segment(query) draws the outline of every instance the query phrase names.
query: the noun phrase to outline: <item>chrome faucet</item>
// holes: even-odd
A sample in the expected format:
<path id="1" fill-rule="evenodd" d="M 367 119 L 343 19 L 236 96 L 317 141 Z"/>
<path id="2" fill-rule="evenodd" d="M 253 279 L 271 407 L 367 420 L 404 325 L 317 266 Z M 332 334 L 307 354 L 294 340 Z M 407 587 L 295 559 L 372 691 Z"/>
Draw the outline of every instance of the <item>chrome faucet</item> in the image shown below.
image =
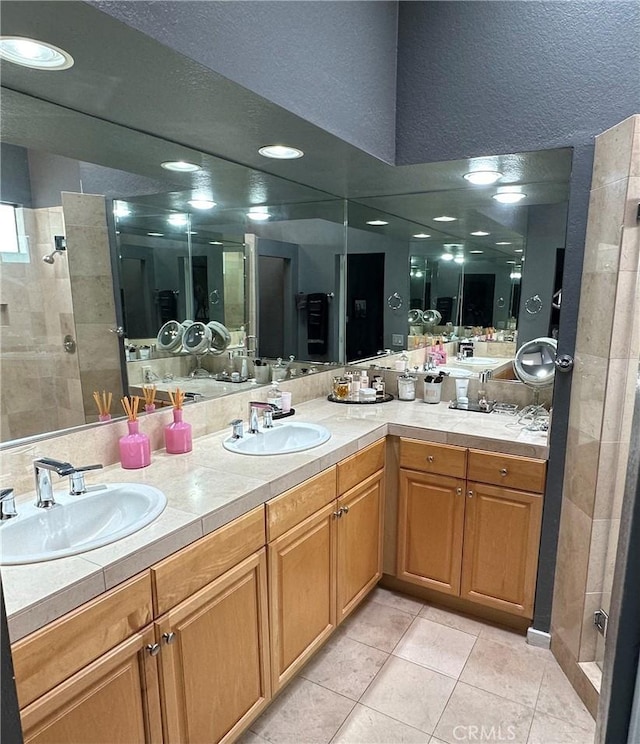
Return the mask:
<path id="1" fill-rule="evenodd" d="M 243 423 L 242 419 L 235 419 L 230 422 L 232 426 L 232 440 L 237 440 L 243 438 Z"/>
<path id="2" fill-rule="evenodd" d="M 0 521 L 7 520 L 17 516 L 17 512 L 15 502 L 14 489 L 10 488 L 0 489 Z"/>
<path id="3" fill-rule="evenodd" d="M 249 424 L 248 433 L 255 434 L 259 433 L 258 411 L 262 410 L 264 414 L 264 428 L 273 428 L 273 412 L 278 409 L 272 404 L 254 401 L 249 403 Z"/>
<path id="4" fill-rule="evenodd" d="M 50 508 L 55 506 L 51 476 L 52 471 L 61 476 L 70 476 L 70 485 L 69 494 L 78 495 L 88 492 L 84 479 L 84 471 L 100 469 L 104 466 L 100 464 L 79 467 L 75 467 L 69 463 L 55 460 L 50 458 L 40 458 L 33 461 L 36 486 L 36 506 L 40 508 Z"/>

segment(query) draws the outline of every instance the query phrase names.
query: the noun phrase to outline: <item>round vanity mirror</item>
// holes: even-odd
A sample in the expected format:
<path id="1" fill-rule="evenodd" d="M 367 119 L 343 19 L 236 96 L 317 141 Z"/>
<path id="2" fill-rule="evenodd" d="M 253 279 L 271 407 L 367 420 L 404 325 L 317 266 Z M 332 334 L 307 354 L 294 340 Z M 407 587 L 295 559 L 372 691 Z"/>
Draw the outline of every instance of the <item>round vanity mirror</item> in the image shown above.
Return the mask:
<path id="1" fill-rule="evenodd" d="M 211 330 L 200 322 L 194 322 L 186 329 L 183 335 L 182 342 L 184 350 L 190 353 L 206 353 L 209 349 L 211 338 Z"/>
<path id="2" fill-rule="evenodd" d="M 427 309 L 423 311 L 423 319 L 426 324 L 438 325 L 442 320 L 442 316 L 439 311 L 432 309 Z"/>
<path id="3" fill-rule="evenodd" d="M 556 340 L 548 337 L 541 337 L 525 343 L 517 351 L 513 364 L 515 374 L 520 381 L 534 388 L 544 387 L 552 384 L 554 379 L 557 344 Z"/>
<path id="4" fill-rule="evenodd" d="M 184 326 L 174 319 L 165 323 L 158 332 L 156 340 L 157 348 L 161 350 L 173 352 L 180 349 L 182 338 L 184 331 Z"/>
<path id="5" fill-rule="evenodd" d="M 229 330 L 223 324 L 216 321 L 212 321 L 207 324 L 207 328 L 209 329 L 211 334 L 210 351 L 215 355 L 222 354 L 231 343 L 231 336 Z"/>

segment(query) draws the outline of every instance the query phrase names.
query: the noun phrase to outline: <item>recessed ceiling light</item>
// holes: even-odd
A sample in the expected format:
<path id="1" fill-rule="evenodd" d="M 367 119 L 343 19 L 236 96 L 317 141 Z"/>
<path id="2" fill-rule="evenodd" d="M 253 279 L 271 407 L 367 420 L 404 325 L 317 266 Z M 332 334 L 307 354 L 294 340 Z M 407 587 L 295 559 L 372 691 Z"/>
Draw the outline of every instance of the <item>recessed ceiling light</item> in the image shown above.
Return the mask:
<path id="1" fill-rule="evenodd" d="M 470 250 L 469 253 L 472 254 L 481 254 L 484 252 L 481 250 Z"/>
<path id="2" fill-rule="evenodd" d="M 187 234 L 192 235 L 196 235 L 198 234 L 197 231 L 187 231 Z"/>
<path id="3" fill-rule="evenodd" d="M 187 216 L 183 214 L 172 214 L 166 219 L 170 224 L 176 226 L 182 226 L 187 224 L 188 220 Z"/>
<path id="4" fill-rule="evenodd" d="M 504 175 L 500 172 L 496 171 L 486 171 L 480 170 L 467 173 L 462 176 L 471 183 L 477 185 L 488 185 L 496 182 Z"/>
<path id="5" fill-rule="evenodd" d="M 510 260 L 506 261 L 507 264 L 516 264 L 516 261 Z"/>
<path id="6" fill-rule="evenodd" d="M 156 232 L 148 232 L 147 235 L 149 236 L 156 237 L 160 237 L 164 236 L 164 233 Z"/>
<path id="7" fill-rule="evenodd" d="M 201 199 L 188 200 L 188 204 L 192 207 L 196 209 L 206 210 L 211 209 L 216 206 L 216 202 L 211 200 Z"/>
<path id="8" fill-rule="evenodd" d="M 512 245 L 512 243 L 510 242 L 504 241 L 500 241 L 502 242 L 496 242 L 496 245 L 504 246 L 505 245 Z"/>
<path id="9" fill-rule="evenodd" d="M 305 154 L 302 150 L 290 146 L 282 145 L 269 145 L 261 148 L 257 151 L 264 157 L 276 159 L 296 159 L 301 157 Z"/>
<path id="10" fill-rule="evenodd" d="M 444 215 L 437 217 L 433 218 L 435 222 L 436 221 L 443 222 L 448 222 L 455 221 L 458 219 L 457 218 L 449 216 Z"/>
<path id="11" fill-rule="evenodd" d="M 514 249 L 514 252 L 517 253 L 522 253 L 523 251 L 523 249 Z"/>
<path id="12" fill-rule="evenodd" d="M 510 191 L 508 192 L 501 192 L 494 194 L 492 198 L 501 203 L 506 204 L 514 204 L 520 201 L 526 197 L 526 193 Z"/>
<path id="13" fill-rule="evenodd" d="M 440 258 L 444 261 L 452 261 L 453 259 L 453 255 L 450 253 L 446 252 L 442 254 Z"/>
<path id="14" fill-rule="evenodd" d="M 465 259 L 463 255 L 462 254 L 458 254 L 453 259 L 455 263 L 460 264 L 464 263 Z"/>
<path id="15" fill-rule="evenodd" d="M 490 233 L 485 231 L 475 231 L 470 233 L 470 235 L 478 237 L 482 237 L 490 235 Z"/>
<path id="16" fill-rule="evenodd" d="M 247 214 L 248 218 L 255 221 L 264 221 L 269 219 L 271 215 L 269 214 L 266 206 L 256 206 L 250 208 Z"/>
<path id="17" fill-rule="evenodd" d="M 214 245 L 223 245 L 223 242 L 219 241 L 209 241 L 209 244 Z"/>
<path id="18" fill-rule="evenodd" d="M 161 163 L 161 167 L 168 170 L 176 172 L 194 172 L 200 170 L 200 166 L 190 162 L 184 161 L 166 161 Z"/>
<path id="19" fill-rule="evenodd" d="M 373 226 L 382 226 L 390 224 L 386 221 L 382 220 L 371 220 L 366 222 L 366 224 Z"/>
<path id="20" fill-rule="evenodd" d="M 7 60 L 16 64 L 34 69 L 57 71 L 67 69 L 73 66 L 74 60 L 70 54 L 54 45 L 25 37 L 4 36 L 0 38 L 0 58 Z"/>
<path id="21" fill-rule="evenodd" d="M 425 239 L 431 237 L 429 234 L 423 233 L 417 233 L 419 234 L 415 234 L 411 237 L 418 239 Z"/>

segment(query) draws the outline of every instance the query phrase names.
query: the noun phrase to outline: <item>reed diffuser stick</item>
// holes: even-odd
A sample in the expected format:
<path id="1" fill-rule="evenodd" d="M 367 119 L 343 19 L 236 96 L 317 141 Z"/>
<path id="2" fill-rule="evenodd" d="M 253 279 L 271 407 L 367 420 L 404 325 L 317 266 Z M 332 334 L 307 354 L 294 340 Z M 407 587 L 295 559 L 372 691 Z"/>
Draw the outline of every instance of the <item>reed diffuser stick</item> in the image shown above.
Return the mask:
<path id="1" fill-rule="evenodd" d="M 136 421 L 137 419 L 139 400 L 138 396 L 131 396 L 131 398 L 126 396 L 121 399 L 121 403 L 124 410 L 127 416 L 129 421 Z"/>
<path id="2" fill-rule="evenodd" d="M 93 391 L 93 397 L 97 407 L 100 416 L 107 416 L 110 414 L 110 410 L 112 401 L 112 393 L 110 392 L 107 394 L 103 389 L 101 397 L 98 391 Z"/>
<path id="3" fill-rule="evenodd" d="M 156 390 L 156 386 L 155 385 L 151 386 L 144 386 L 142 387 L 146 407 L 149 406 L 155 405 Z"/>
<path id="4" fill-rule="evenodd" d="M 185 393 L 178 388 L 173 392 L 169 391 L 169 396 L 173 407 L 177 410 L 181 410 L 182 408 L 185 396 Z"/>

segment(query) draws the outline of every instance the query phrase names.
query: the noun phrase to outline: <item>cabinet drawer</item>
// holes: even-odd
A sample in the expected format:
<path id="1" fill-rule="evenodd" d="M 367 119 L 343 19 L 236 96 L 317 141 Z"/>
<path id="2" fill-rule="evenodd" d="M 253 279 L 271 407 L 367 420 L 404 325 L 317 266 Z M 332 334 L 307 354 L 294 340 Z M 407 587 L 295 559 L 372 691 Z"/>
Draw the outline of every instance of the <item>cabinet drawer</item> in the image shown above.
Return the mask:
<path id="1" fill-rule="evenodd" d="M 385 439 L 382 439 L 354 455 L 347 458 L 338 464 L 338 495 L 342 495 L 347 491 L 356 486 L 373 474 L 384 467 L 385 461 Z"/>
<path id="2" fill-rule="evenodd" d="M 86 666 L 148 624 L 152 618 L 151 587 L 149 573 L 145 572 L 55 621 L 44 628 L 17 642 L 12 649 L 19 704 L 22 708 Z"/>
<path id="3" fill-rule="evenodd" d="M 473 450 L 469 450 L 468 471 L 467 479 L 494 485 L 538 493 L 543 493 L 545 484 L 546 462 L 541 460 L 497 453 Z"/>
<path id="4" fill-rule="evenodd" d="M 466 449 L 450 445 L 438 444 L 417 440 L 400 438 L 400 467 L 418 471 L 449 476 L 457 478 L 464 478 L 466 474 Z"/>
<path id="5" fill-rule="evenodd" d="M 266 519 L 267 541 L 271 542 L 336 498 L 336 467 L 333 466 L 266 503 Z"/>
<path id="6" fill-rule="evenodd" d="M 151 572 L 154 591 L 154 605 L 156 616 L 167 611 L 215 579 L 247 557 L 265 545 L 265 531 L 264 506 L 259 506 L 152 567 Z"/>

